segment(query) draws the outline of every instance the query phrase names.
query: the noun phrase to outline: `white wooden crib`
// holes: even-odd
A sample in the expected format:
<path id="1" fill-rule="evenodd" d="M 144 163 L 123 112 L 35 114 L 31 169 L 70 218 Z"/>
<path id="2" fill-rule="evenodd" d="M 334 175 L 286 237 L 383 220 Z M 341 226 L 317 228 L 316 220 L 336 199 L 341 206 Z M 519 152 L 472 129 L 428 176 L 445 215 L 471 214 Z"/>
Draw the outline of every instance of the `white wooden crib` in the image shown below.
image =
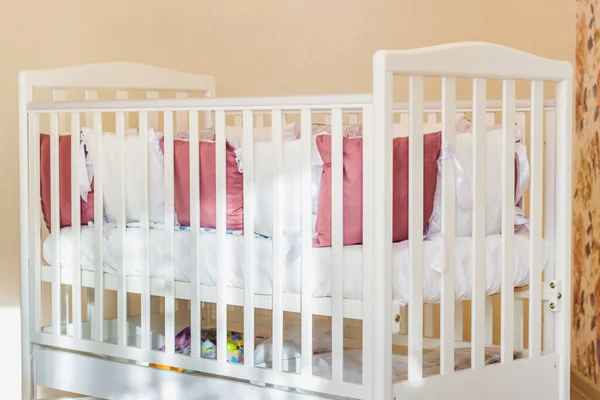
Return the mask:
<path id="1" fill-rule="evenodd" d="M 100 398 L 121 399 L 341 398 L 364 399 L 569 399 L 572 65 L 487 43 L 458 43 L 404 51 L 379 51 L 373 58 L 373 94 L 268 98 L 219 98 L 214 78 L 130 63 L 109 63 L 43 71 L 24 71 L 19 75 L 20 231 L 23 398 L 37 398 L 38 385 Z M 362 198 L 362 242 L 346 246 L 344 195 L 349 170 L 345 151 L 353 139 L 350 127 L 360 127 L 362 190 L 353 194 Z M 393 143 L 408 139 L 408 240 L 392 241 L 395 234 Z M 331 139 L 331 243 L 320 247 L 313 243 L 323 210 L 321 178 L 326 172 L 314 141 L 320 135 Z M 214 146 L 215 227 L 201 226 L 202 166 L 206 168 L 201 142 Z M 427 134 L 442 131 L 435 187 L 434 210 L 441 232 L 434 232 L 433 218 L 426 222 Z M 182 223 L 178 159 L 188 156 L 189 224 Z M 229 329 L 244 333 L 242 364 L 232 363 L 226 345 Z M 231 212 L 230 175 L 243 181 L 243 216 Z M 204 357 L 202 332 L 216 327 L 216 358 Z M 180 354 L 174 338 L 183 327 L 191 328 L 190 354 Z M 436 77 L 441 88 L 436 101 L 425 101 L 425 80 Z M 487 100 L 487 81 L 501 80 L 503 100 Z M 258 361 L 256 349 L 266 336 L 272 339 L 272 358 Z M 398 101 L 394 75 L 408 78 L 408 101 Z M 327 325 L 327 349 L 315 350 L 314 328 Z M 292 358 L 287 350 L 290 323 L 297 329 L 298 349 Z M 517 146 L 525 150 L 526 180 L 514 166 Z M 496 203 L 498 232 L 491 234 L 486 206 Z M 527 81 L 531 95 L 516 99 L 516 81 Z M 470 100 L 459 101 L 460 79 L 468 80 Z M 526 211 L 525 229 L 515 222 L 515 206 Z M 227 151 L 233 147 L 238 170 L 231 173 Z M 499 191 L 493 203 L 485 192 L 495 180 Z M 461 348 L 467 351 L 468 368 L 457 368 Z M 243 230 L 230 229 L 230 220 L 237 216 L 243 220 Z M 487 353 L 497 349 L 500 362 L 489 366 Z M 462 116 L 473 122 L 468 131 L 458 131 Z M 555 85 L 554 98 L 544 94 L 544 82 Z M 516 205 L 517 181 L 528 183 Z M 494 314 L 499 322 L 500 342 L 494 340 Z M 160 154 L 160 171 L 152 170 L 154 154 Z M 158 131 L 161 149 L 152 149 L 152 138 Z M 467 152 L 459 153 L 465 137 L 472 138 Z M 140 145 L 130 152 L 129 138 L 139 138 Z M 459 163 L 461 154 L 472 156 L 472 164 Z M 485 172 L 496 159 L 497 176 Z M 438 354 L 432 374 L 428 357 Z M 95 204 L 83 216 L 92 192 Z M 70 190 L 65 197 L 62 185 L 71 180 Z M 462 225 L 463 210 L 473 219 Z M 472 233 L 456 234 L 460 224 Z M 499 310 L 494 308 L 493 297 L 500 297 Z M 488 148 L 496 136 L 500 147 Z M 470 323 L 464 323 L 464 314 L 470 310 Z M 185 372 L 166 371 L 155 364 Z M 263 191 L 265 178 L 272 193 Z"/>

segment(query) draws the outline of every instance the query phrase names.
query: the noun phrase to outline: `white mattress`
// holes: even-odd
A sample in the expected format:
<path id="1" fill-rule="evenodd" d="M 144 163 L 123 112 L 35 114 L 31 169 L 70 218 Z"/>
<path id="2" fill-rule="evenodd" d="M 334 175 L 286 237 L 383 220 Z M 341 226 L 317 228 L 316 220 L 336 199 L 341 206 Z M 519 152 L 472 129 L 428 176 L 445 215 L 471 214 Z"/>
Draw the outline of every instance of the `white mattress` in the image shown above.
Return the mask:
<path id="1" fill-rule="evenodd" d="M 424 242 L 424 302 L 440 302 L 441 284 L 441 273 L 445 265 L 443 237 L 438 235 Z M 283 288 L 286 293 L 301 294 L 301 244 L 298 236 L 288 234 L 283 241 Z M 362 299 L 362 245 L 348 246 L 343 249 L 343 292 L 346 299 Z M 226 284 L 231 287 L 244 288 L 243 275 L 243 235 L 227 234 L 225 242 L 225 250 L 220 268 L 226 268 Z M 471 291 L 471 238 L 457 238 L 455 249 L 455 288 L 457 300 L 469 299 Z M 257 236 L 255 240 L 255 294 L 272 294 L 272 240 Z M 403 303 L 408 303 L 409 289 L 409 263 L 408 242 L 393 243 L 393 298 Z M 312 248 L 312 284 L 314 297 L 326 297 L 331 295 L 331 248 Z M 499 292 L 501 284 L 501 235 L 491 235 L 486 238 L 486 288 L 488 295 Z M 217 270 L 216 233 L 210 231 L 200 233 L 201 255 L 200 263 L 201 269 L 200 282 L 204 285 L 215 286 Z M 139 276 L 144 264 L 145 250 L 143 232 L 140 228 L 126 228 L 125 261 L 128 276 Z M 186 282 L 191 282 L 191 243 L 192 233 L 188 231 L 176 231 L 174 243 L 175 257 L 175 280 Z M 164 278 L 167 253 L 165 230 L 161 229 L 150 229 L 150 271 L 153 278 Z M 529 234 L 515 234 L 515 286 L 528 285 L 529 261 Z M 105 228 L 104 254 L 105 273 L 116 274 L 118 266 L 117 258 L 118 238 L 116 227 Z M 81 233 L 81 268 L 86 270 L 94 271 L 94 227 L 83 227 Z M 61 229 L 61 267 L 73 268 L 73 243 L 72 228 Z M 52 236 L 47 236 L 43 245 L 44 258 L 48 263 L 52 254 Z M 547 260 L 547 250 L 543 260 Z"/>

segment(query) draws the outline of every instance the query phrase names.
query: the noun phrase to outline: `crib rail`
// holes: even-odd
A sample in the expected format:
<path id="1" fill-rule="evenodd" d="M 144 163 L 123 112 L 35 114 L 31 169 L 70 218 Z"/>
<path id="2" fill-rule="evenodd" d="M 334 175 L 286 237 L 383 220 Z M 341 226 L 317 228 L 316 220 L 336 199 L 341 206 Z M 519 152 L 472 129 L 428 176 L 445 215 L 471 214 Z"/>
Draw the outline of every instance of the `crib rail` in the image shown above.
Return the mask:
<path id="1" fill-rule="evenodd" d="M 424 378 L 424 350 L 434 335 L 434 304 L 424 304 L 425 265 L 424 214 L 425 133 L 441 131 L 442 153 L 447 155 L 457 144 L 456 118 L 469 114 L 473 121 L 472 146 L 473 174 L 468 193 L 472 214 L 470 343 L 464 344 L 463 303 L 456 303 L 456 220 L 458 168 L 452 156 L 440 157 L 441 230 L 446 260 L 440 274 L 439 335 L 441 380 L 455 374 L 455 349 L 470 346 L 471 368 L 481 377 L 486 367 L 486 346 L 492 344 L 492 304 L 487 292 L 486 213 L 486 126 L 500 122 L 502 127 L 501 169 L 502 197 L 501 325 L 500 340 L 501 363 L 508 368 L 513 362 L 513 352 L 524 348 L 524 298 L 529 302 L 527 357 L 537 360 L 548 355 L 564 357 L 559 373 L 561 394 L 568 390 L 568 355 L 569 309 L 558 302 L 570 299 L 569 229 L 570 189 L 570 70 L 566 65 L 503 49 L 471 44 L 465 47 L 433 49 L 427 52 L 379 52 L 374 59 L 374 94 L 354 95 L 248 98 L 214 98 L 214 84 L 210 79 L 197 82 L 207 97 L 193 97 L 179 84 L 173 97 L 161 98 L 158 92 L 169 85 L 141 87 L 144 99 L 134 99 L 126 85 L 117 90 L 115 100 L 100 99 L 97 89 L 86 89 L 83 102 L 70 100 L 61 85 L 52 91 L 52 102 L 33 101 L 28 84 L 21 92 L 21 196 L 25 204 L 21 216 L 25 245 L 21 247 L 27 302 L 30 343 L 167 366 L 333 396 L 377 400 L 416 390 Z M 346 125 L 362 125 L 362 220 L 361 299 L 347 298 L 345 222 L 351 221 L 345 211 Z M 313 170 L 315 124 L 328 125 L 330 142 L 330 205 L 331 233 L 328 251 L 330 271 L 329 294 L 316 296 L 314 283 Z M 408 305 L 400 304 L 392 288 L 393 136 L 408 136 L 408 265 Z M 299 200 L 297 222 L 300 293 L 286 292 L 288 247 L 286 157 L 290 157 L 287 123 L 301 124 L 292 140 L 297 142 Z M 528 291 L 515 291 L 515 207 L 527 202 L 529 219 Z M 320 316 L 326 316 L 331 332 L 331 379 L 313 375 L 313 327 Z M 526 197 L 515 204 L 515 125 L 528 132 L 522 139 L 529 147 L 532 183 Z M 241 307 L 245 354 L 241 365 L 232 362 L 227 348 L 230 306 Z M 284 357 L 285 329 L 289 312 L 300 314 L 300 362 L 292 370 Z M 356 329 L 362 354 L 362 378 L 359 383 L 348 381 L 345 371 L 346 338 Z M 81 179 L 88 166 L 80 162 L 85 148 L 93 164 L 93 222 L 84 227 Z M 133 206 L 128 191 L 128 139 L 139 138 L 140 195 Z M 254 350 L 259 340 L 259 310 L 269 310 L 272 361 L 263 365 L 256 364 Z M 408 382 L 392 386 L 392 344 L 404 344 L 408 355 Z M 133 225 L 140 234 L 142 267 L 137 276 L 128 275 L 127 237 Z M 50 220 L 40 206 L 45 128 L 48 138 Z M 182 249 L 176 245 L 182 230 L 189 237 L 190 282 L 176 279 Z M 232 263 L 229 234 L 241 235 L 240 277 L 232 277 L 224 266 Z M 441 102 L 424 101 L 424 79 L 432 74 L 441 77 Z M 408 76 L 408 102 L 393 102 L 394 75 Z M 202 330 L 216 327 L 216 353 L 213 360 L 204 356 Z M 176 193 L 177 159 L 186 158 L 188 192 Z M 236 200 L 230 196 L 234 190 L 242 190 L 242 230 L 230 226 Z M 151 139 L 156 132 L 162 132 L 159 174 L 153 174 Z M 183 323 L 191 326 L 189 355 L 183 355 L 175 338 Z M 503 80 L 502 100 L 487 100 L 486 83 L 491 78 Z M 457 100 L 457 79 L 472 78 L 472 101 Z M 84 238 L 93 229 L 93 271 L 78 268 L 86 263 Z M 162 207 L 157 215 L 152 199 L 153 181 L 157 176 L 163 181 Z M 531 99 L 516 99 L 516 79 L 531 80 Z M 258 230 L 261 201 L 268 202 L 271 221 L 265 232 Z M 269 240 L 269 270 L 257 261 L 261 240 Z M 43 283 L 51 285 L 51 319 L 43 314 Z M 51 255 L 46 257 L 40 236 L 46 222 L 50 224 Z M 544 98 L 543 80 L 557 82 L 556 101 Z M 105 315 L 110 292 L 116 292 L 116 321 Z M 214 278 L 202 262 L 210 245 L 214 250 Z M 63 225 L 72 230 L 71 250 L 61 251 Z M 129 312 L 134 295 L 139 296 L 140 314 L 134 326 Z M 480 54 L 473 66 L 467 66 L 458 55 L 467 50 Z M 66 214 L 62 206 L 64 179 L 68 179 L 70 206 Z M 231 128 L 239 128 L 239 147 L 234 149 L 228 136 Z M 260 159 L 256 151 L 265 142 L 271 147 L 268 159 Z M 265 167 L 271 175 L 268 190 L 258 184 Z M 181 223 L 180 199 L 187 203 L 189 223 Z M 155 327 L 164 331 L 164 351 L 157 348 Z M 501 56 L 515 61 L 509 68 L 489 62 Z M 435 68 L 426 62 L 432 54 L 448 61 Z M 164 250 L 164 260 L 153 260 L 152 245 Z M 215 305 L 215 321 L 205 317 L 208 302 Z M 114 149 L 104 143 L 111 129 L 115 131 Z M 264 275 L 270 286 L 266 294 L 256 277 Z M 162 277 L 152 276 L 152 263 L 160 263 Z M 201 138 L 202 128 L 212 128 L 214 139 Z M 543 274 L 544 241 L 551 247 Z M 63 177 L 63 158 L 67 159 L 71 174 Z M 113 261 L 105 249 L 116 242 Z M 215 240 L 206 242 L 205 229 L 210 228 Z M 138 219 L 130 216 L 130 208 L 139 207 Z M 206 184 L 206 170 L 214 174 L 211 185 Z M 71 150 L 63 154 L 65 132 Z M 234 174 L 241 174 L 241 182 L 231 183 Z M 362 320 L 349 328 L 346 319 Z M 86 147 L 79 144 L 84 127 Z M 260 142 L 258 128 L 267 130 Z M 109 242 L 106 235 L 116 235 L 117 241 Z M 240 278 L 243 289 L 231 282 Z M 214 204 L 208 215 L 205 204 Z M 207 275 L 215 284 L 204 284 Z M 135 125 L 137 134 L 127 133 Z"/>

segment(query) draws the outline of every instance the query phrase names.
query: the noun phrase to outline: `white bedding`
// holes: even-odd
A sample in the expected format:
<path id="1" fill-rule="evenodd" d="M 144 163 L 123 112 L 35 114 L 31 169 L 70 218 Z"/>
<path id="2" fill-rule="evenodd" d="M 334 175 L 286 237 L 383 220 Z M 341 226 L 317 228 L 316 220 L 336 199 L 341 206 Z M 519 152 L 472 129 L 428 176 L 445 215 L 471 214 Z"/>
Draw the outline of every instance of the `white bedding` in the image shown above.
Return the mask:
<path id="1" fill-rule="evenodd" d="M 441 284 L 441 272 L 445 266 L 443 240 L 439 234 L 424 242 L 424 302 L 440 302 Z M 289 235 L 282 240 L 283 268 L 283 288 L 286 293 L 301 293 L 301 245 L 299 236 Z M 348 246 L 343 249 L 343 292 L 346 299 L 362 299 L 362 245 Z M 227 234 L 225 242 L 225 249 L 220 267 L 226 269 L 226 284 L 231 287 L 243 288 L 243 235 Z M 471 291 L 471 238 L 456 238 L 455 255 L 455 290 L 457 300 L 469 299 Z M 255 241 L 255 294 L 272 294 L 272 240 L 256 236 Z M 409 263 L 408 242 L 393 243 L 393 297 L 402 303 L 407 303 L 409 294 Z M 326 297 L 331 295 L 331 248 L 312 248 L 312 284 L 314 297 Z M 501 235 L 491 235 L 486 238 L 486 288 L 488 295 L 499 292 L 501 284 L 501 266 L 502 260 Z M 200 281 L 203 285 L 216 285 L 217 271 L 216 234 L 212 231 L 200 233 L 201 256 L 200 263 L 201 270 Z M 144 264 L 144 243 L 143 230 L 129 227 L 126 231 L 125 252 L 125 262 L 128 276 L 139 276 Z M 186 282 L 191 281 L 191 239 L 194 235 L 188 231 L 176 231 L 174 243 L 175 280 Z M 150 229 L 150 271 L 153 278 L 164 278 L 167 253 L 165 230 L 161 229 Z M 529 238 L 526 234 L 515 234 L 515 287 L 528 284 L 529 262 Z M 105 272 L 115 274 L 118 268 L 117 255 L 118 237 L 116 227 L 105 228 L 104 256 Z M 94 227 L 81 227 L 81 267 L 86 270 L 94 271 Z M 61 250 L 61 267 L 73 268 L 73 242 L 72 229 L 68 227 L 61 230 L 60 246 Z M 44 240 L 43 251 L 44 258 L 48 263 L 52 255 L 52 235 Z M 548 260 L 545 251 L 543 268 Z"/>

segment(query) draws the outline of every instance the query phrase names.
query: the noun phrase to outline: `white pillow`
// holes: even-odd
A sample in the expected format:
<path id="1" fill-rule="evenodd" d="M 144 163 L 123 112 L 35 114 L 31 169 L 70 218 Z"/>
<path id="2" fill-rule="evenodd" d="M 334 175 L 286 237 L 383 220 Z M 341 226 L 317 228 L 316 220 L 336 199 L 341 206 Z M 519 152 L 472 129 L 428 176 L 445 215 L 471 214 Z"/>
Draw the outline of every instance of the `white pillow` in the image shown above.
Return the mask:
<path id="1" fill-rule="evenodd" d="M 126 187 L 126 216 L 127 222 L 136 222 L 141 220 L 142 212 L 142 202 L 144 198 L 143 183 L 144 170 L 143 165 L 142 138 L 139 134 L 129 131 L 125 138 L 125 165 Z M 119 178 L 121 172 L 119 168 L 119 150 L 116 133 L 106 132 L 102 135 L 103 158 L 103 194 L 105 214 L 108 222 L 116 222 L 119 204 Z M 160 142 L 162 134 L 149 128 L 148 132 L 149 194 L 148 202 L 149 206 L 149 218 L 151 222 L 164 223 L 165 210 L 164 205 L 164 171 L 162 154 L 160 150 Z M 93 159 L 94 149 L 96 142 L 93 131 L 89 130 L 86 132 L 93 168 L 98 168 Z"/>
<path id="2" fill-rule="evenodd" d="M 493 130 L 488 128 L 486 138 L 486 174 L 485 178 L 486 184 L 486 235 L 501 234 L 502 209 L 502 129 L 495 126 Z M 473 133 L 458 133 L 455 152 L 455 156 L 463 171 L 464 187 L 455 186 L 456 191 L 463 189 L 462 198 L 472 200 L 473 160 Z M 457 198 L 455 215 L 456 237 L 472 236 L 472 217 L 473 209 L 472 204 L 462 204 Z M 441 227 L 441 195 L 440 190 L 436 190 L 436 194 L 433 213 L 431 220 L 433 227 Z M 438 174 L 438 189 L 440 189 L 440 174 Z M 455 178 L 458 178 L 458 172 L 455 172 Z"/>
<path id="3" fill-rule="evenodd" d="M 302 210 L 301 189 L 302 155 L 302 140 L 289 140 L 282 143 L 282 173 L 279 178 L 282 186 L 283 228 L 284 233 L 301 232 L 301 214 Z M 274 174 L 273 163 L 274 152 L 273 143 L 264 141 L 255 143 L 255 233 L 272 237 L 273 227 L 273 182 L 276 177 Z"/>

